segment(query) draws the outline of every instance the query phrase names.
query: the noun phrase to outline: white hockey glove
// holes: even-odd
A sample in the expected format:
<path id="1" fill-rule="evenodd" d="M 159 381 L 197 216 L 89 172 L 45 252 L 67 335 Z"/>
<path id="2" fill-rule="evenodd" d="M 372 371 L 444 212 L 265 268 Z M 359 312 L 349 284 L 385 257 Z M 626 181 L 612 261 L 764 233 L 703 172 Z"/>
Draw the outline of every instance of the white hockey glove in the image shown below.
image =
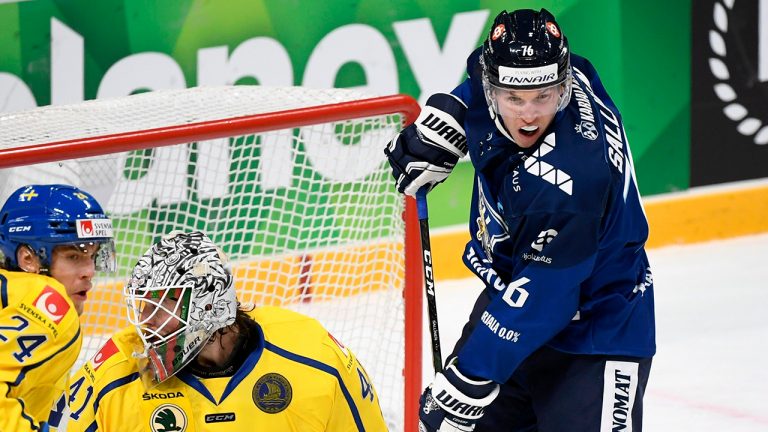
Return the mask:
<path id="1" fill-rule="evenodd" d="M 451 364 L 441 373 L 437 374 L 433 383 L 425 390 L 420 399 L 419 422 L 419 432 L 470 432 L 474 430 L 476 422 L 483 416 L 484 410 L 497 396 L 499 392 L 499 385 L 491 381 L 478 381 L 467 378 L 456 369 L 455 365 Z"/>
<path id="2" fill-rule="evenodd" d="M 416 121 L 398 134 L 388 145 L 384 151 L 389 161 L 398 191 L 413 196 L 423 187 L 428 191 L 446 179 L 460 158 L 467 154 L 467 145 L 464 124 L 466 108 L 462 101 L 450 94 L 436 93 L 429 98 Z"/>

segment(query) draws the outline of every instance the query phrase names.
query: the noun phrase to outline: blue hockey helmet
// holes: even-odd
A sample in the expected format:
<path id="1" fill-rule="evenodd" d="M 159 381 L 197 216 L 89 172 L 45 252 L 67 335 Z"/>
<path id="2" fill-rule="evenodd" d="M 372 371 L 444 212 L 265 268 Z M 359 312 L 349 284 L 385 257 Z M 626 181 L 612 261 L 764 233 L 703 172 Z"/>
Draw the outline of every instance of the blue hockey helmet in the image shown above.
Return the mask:
<path id="1" fill-rule="evenodd" d="M 570 65 L 570 53 L 567 39 L 551 13 L 545 9 L 538 10 L 522 9 L 511 12 L 503 11 L 497 16 L 483 45 L 481 58 L 483 82 L 487 94 L 492 88 L 519 90 L 534 90 L 562 84 L 564 86 L 558 110 L 563 109 L 570 99 L 570 88 L 572 76 Z"/>
<path id="2" fill-rule="evenodd" d="M 11 269 L 19 269 L 16 253 L 20 246 L 27 245 L 40 258 L 41 272 L 49 272 L 53 248 L 62 245 L 74 245 L 82 249 L 87 245 L 94 244 L 99 246 L 94 257 L 97 271 L 115 271 L 116 263 L 112 224 L 99 203 L 88 193 L 73 186 L 55 184 L 51 185 L 30 185 L 19 188 L 7 200 L 0 211 L 0 251 L 4 257 L 4 267 Z"/>

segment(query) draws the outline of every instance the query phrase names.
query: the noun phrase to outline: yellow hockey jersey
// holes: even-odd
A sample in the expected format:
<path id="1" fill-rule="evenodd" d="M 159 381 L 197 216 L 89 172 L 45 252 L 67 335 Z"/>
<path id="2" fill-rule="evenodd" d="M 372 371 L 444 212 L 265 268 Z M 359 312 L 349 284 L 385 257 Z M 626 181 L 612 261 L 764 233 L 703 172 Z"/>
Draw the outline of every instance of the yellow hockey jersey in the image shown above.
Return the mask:
<path id="1" fill-rule="evenodd" d="M 24 432 L 41 430 L 40 422 L 52 422 L 55 426 L 60 419 L 66 402 L 63 396 L 68 386 L 67 381 L 70 370 L 77 359 L 82 343 L 79 316 L 63 285 L 54 279 L 46 276 L 21 272 L 12 272 L 0 269 L 0 414 L 0 431 Z"/>
<path id="2" fill-rule="evenodd" d="M 199 379 L 185 370 L 147 392 L 139 378 L 137 362 L 131 355 L 141 344 L 134 327 L 119 330 L 72 378 L 68 432 L 87 431 L 115 432 L 164 431 L 185 432 L 246 430 L 251 431 L 309 432 L 322 431 L 387 431 L 377 396 L 366 372 L 350 350 L 343 346 L 314 319 L 282 308 L 260 307 L 247 312 L 258 324 L 259 347 L 251 353 L 237 372 L 231 377 Z"/>

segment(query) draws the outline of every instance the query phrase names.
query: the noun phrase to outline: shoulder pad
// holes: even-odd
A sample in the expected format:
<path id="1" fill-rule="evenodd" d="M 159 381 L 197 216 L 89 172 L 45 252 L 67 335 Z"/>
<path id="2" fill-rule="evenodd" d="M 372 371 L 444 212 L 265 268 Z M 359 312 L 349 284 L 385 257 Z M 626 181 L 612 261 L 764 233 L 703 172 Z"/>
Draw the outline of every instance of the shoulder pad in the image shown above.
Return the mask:
<path id="1" fill-rule="evenodd" d="M 67 340 L 79 329 L 79 316 L 63 285 L 55 279 L 42 275 L 18 272 L 18 277 L 9 278 L 9 285 L 13 288 L 24 289 L 25 295 L 16 306 L 17 310 L 45 329 L 56 339 L 63 336 Z"/>
<path id="2" fill-rule="evenodd" d="M 294 311 L 277 307 L 259 307 L 253 312 L 249 314 L 261 327 L 267 341 L 296 353 L 302 354 L 329 364 L 335 364 L 340 370 L 353 371 L 356 363 L 356 358 L 351 350 L 324 328 L 320 322 L 315 319 Z"/>
<path id="3" fill-rule="evenodd" d="M 247 311 L 248 315 L 263 327 L 295 322 L 317 321 L 310 317 L 294 311 L 280 307 L 268 306 L 262 306 L 260 307 L 255 307 L 249 311 Z"/>
<path id="4" fill-rule="evenodd" d="M 343 367 L 347 372 L 351 372 L 355 364 L 355 357 L 351 350 L 346 347 L 329 332 L 328 331 L 327 336 L 324 340 L 324 344 L 330 347 L 333 351 L 338 357 Z"/>
<path id="5" fill-rule="evenodd" d="M 139 349 L 141 343 L 135 328 L 131 326 L 120 330 L 104 343 L 101 347 L 82 367 L 82 372 L 94 383 L 105 381 L 110 382 L 116 377 L 125 375 L 137 371 L 136 361 L 132 355 L 135 350 Z"/>

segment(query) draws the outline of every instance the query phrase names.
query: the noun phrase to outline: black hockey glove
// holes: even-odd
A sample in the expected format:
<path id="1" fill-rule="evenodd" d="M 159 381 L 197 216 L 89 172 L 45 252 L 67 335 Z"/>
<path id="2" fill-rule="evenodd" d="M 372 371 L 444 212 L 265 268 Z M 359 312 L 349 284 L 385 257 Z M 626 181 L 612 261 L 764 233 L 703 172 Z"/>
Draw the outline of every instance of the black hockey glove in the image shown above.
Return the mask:
<path id="1" fill-rule="evenodd" d="M 464 127 L 466 108 L 462 101 L 450 94 L 436 93 L 429 98 L 416 121 L 398 134 L 388 145 L 384 151 L 392 168 L 392 174 L 396 181 L 397 190 L 408 195 L 415 196 L 416 192 L 424 187 L 429 190 L 446 179 L 459 159 L 467 153 L 467 145 Z"/>
<path id="2" fill-rule="evenodd" d="M 499 385 L 491 381 L 476 381 L 463 376 L 452 363 L 441 373 L 437 374 L 433 383 L 425 390 L 420 399 L 419 422 L 419 432 L 470 432 L 474 430 L 476 422 L 482 417 L 485 408 L 495 399 L 499 392 Z"/>

